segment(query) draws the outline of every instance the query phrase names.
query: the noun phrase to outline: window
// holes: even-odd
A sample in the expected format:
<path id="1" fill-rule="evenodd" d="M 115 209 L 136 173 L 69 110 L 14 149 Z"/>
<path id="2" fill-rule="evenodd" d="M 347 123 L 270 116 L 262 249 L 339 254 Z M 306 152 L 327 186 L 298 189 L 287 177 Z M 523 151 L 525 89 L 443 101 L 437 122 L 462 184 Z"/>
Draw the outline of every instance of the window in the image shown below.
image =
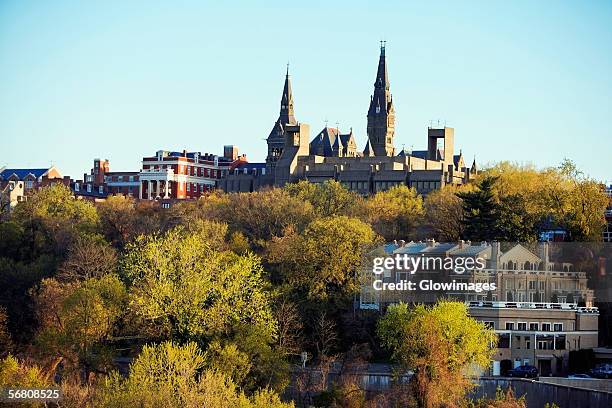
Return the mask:
<path id="1" fill-rule="evenodd" d="M 527 323 L 525 322 L 518 322 L 517 325 L 517 329 L 521 331 L 526 331 L 527 329 Z"/>
<path id="2" fill-rule="evenodd" d="M 514 322 L 506 322 L 505 325 L 505 329 L 508 330 L 514 330 Z"/>
<path id="3" fill-rule="evenodd" d="M 557 332 L 563 331 L 563 323 L 554 323 L 553 328 L 554 326 L 554 331 Z"/>
<path id="4" fill-rule="evenodd" d="M 529 330 L 532 331 L 538 331 L 539 329 L 539 323 L 535 322 L 531 322 L 530 324 L 529 322 Z"/>
<path id="5" fill-rule="evenodd" d="M 104 187 L 101 185 L 100 185 L 98 190 L 99 192 L 99 194 L 103 194 L 104 190 Z"/>
<path id="6" fill-rule="evenodd" d="M 25 183 L 26 189 L 32 189 L 33 187 L 33 181 L 31 180 L 27 180 Z"/>
<path id="7" fill-rule="evenodd" d="M 162 203 L 162 208 L 167 209 L 171 208 L 170 207 L 170 203 Z"/>
<path id="8" fill-rule="evenodd" d="M 536 283 L 538 282 L 534 281 L 530 281 L 528 282 L 529 286 L 530 291 L 531 290 L 535 290 L 536 288 Z"/>
<path id="9" fill-rule="evenodd" d="M 551 323 L 542 323 L 542 331 L 551 331 Z"/>
<path id="10" fill-rule="evenodd" d="M 187 193 L 188 192 L 190 192 L 191 187 L 191 183 L 187 183 L 186 186 Z"/>
<path id="11" fill-rule="evenodd" d="M 79 188 L 79 183 L 75 183 L 74 186 L 74 190 L 78 192 L 80 187 Z"/>
<path id="12" fill-rule="evenodd" d="M 531 338 L 527 336 L 525 338 L 525 347 L 526 349 L 530 349 L 531 343 Z"/>
<path id="13" fill-rule="evenodd" d="M 495 325 L 493 321 L 485 321 L 483 322 L 487 328 L 491 329 L 495 329 Z"/>
<path id="14" fill-rule="evenodd" d="M 545 289 L 545 281 L 540 281 L 539 284 L 539 289 L 542 291 L 546 290 Z"/>
<path id="15" fill-rule="evenodd" d="M 92 186 L 91 184 L 87 184 L 87 192 L 91 193 L 92 191 Z"/>

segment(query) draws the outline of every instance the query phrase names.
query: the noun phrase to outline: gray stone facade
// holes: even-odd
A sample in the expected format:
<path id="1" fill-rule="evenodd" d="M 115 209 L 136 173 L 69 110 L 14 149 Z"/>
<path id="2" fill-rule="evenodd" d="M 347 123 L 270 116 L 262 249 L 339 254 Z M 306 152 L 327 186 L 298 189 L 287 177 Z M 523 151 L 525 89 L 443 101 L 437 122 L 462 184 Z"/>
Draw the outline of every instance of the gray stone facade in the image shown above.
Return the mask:
<path id="1" fill-rule="evenodd" d="M 400 150 L 398 154 L 394 146 L 395 126 L 395 111 L 391 94 L 386 63 L 385 48 L 382 44 L 374 88 L 367 115 L 368 121 L 367 129 L 368 139 L 363 151 L 358 151 L 352 129 L 349 133 L 343 134 L 336 128 L 325 128 L 310 141 L 309 126 L 298 122 L 295 117 L 291 81 L 288 71 L 285 79 L 279 116 L 267 138 L 268 152 L 265 163 L 241 163 L 219 182 L 219 187 L 227 192 L 251 192 L 267 186 L 282 186 L 287 183 L 305 180 L 312 182 L 338 181 L 350 190 L 366 195 L 382 191 L 397 185 L 404 185 L 415 188 L 422 195 L 448 184 L 455 185 L 466 183 L 473 178 L 477 170 L 475 160 L 471 167 L 466 166 L 462 153 L 454 156 L 454 129 L 450 127 L 429 127 L 427 131 L 427 150 L 419 151 Z"/>

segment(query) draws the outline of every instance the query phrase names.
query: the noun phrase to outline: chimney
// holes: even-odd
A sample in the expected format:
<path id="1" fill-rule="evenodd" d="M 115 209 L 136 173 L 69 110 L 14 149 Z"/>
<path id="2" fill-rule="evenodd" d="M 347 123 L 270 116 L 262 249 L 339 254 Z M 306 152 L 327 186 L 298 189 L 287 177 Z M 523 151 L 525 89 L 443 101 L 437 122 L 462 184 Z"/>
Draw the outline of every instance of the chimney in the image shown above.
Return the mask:
<path id="1" fill-rule="evenodd" d="M 405 246 L 406 242 L 406 241 L 402 239 L 402 240 L 399 241 L 400 246 L 403 247 Z"/>
<path id="2" fill-rule="evenodd" d="M 460 249 L 464 249 L 465 247 L 465 241 L 463 240 L 459 240 L 459 247 Z"/>
<path id="3" fill-rule="evenodd" d="M 427 239 L 426 241 L 427 247 L 434 247 L 435 245 L 435 239 Z"/>
<path id="4" fill-rule="evenodd" d="M 500 243 L 497 241 L 493 241 L 492 243 L 491 256 L 491 269 L 496 270 L 497 270 L 499 264 L 499 260 L 501 255 L 500 247 Z"/>
<path id="5" fill-rule="evenodd" d="M 538 250 L 539 254 L 538 254 L 543 264 L 544 270 L 547 271 L 549 267 L 550 260 L 549 247 L 549 242 L 544 241 L 546 242 L 540 242 L 539 245 Z"/>

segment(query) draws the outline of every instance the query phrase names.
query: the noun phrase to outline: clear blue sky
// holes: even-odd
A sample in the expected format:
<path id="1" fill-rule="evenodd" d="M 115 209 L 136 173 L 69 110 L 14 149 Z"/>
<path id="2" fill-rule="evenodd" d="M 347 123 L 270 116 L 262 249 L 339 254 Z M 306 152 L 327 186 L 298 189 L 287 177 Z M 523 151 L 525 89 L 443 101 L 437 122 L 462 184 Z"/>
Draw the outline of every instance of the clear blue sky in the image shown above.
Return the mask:
<path id="1" fill-rule="evenodd" d="M 112 170 L 138 170 L 141 158 L 161 149 L 186 149 L 221 154 L 223 144 L 236 144 L 253 162 L 265 159 L 265 140 L 277 117 L 286 64 L 290 60 L 297 119 L 311 125 L 311 137 L 323 127 L 326 120 L 344 130 L 354 129 L 360 149 L 365 145 L 366 112 L 372 91 L 381 38 L 386 40 L 391 89 L 396 107 L 396 147 L 426 148 L 426 127 L 431 119 L 442 119 L 455 128 L 456 145 L 471 163 L 474 154 L 480 163 L 506 160 L 535 163 L 539 168 L 557 164 L 567 156 L 587 173 L 601 180 L 612 180 L 612 1 L 471 1 L 427 2 L 386 1 L 304 2 L 299 6 L 286 1 L 215 2 L 195 1 L 49 1 L 1 0 L 0 5 L 0 166 L 39 167 L 53 163 L 65 174 L 78 177 L 90 169 L 93 157 L 110 158 Z"/>

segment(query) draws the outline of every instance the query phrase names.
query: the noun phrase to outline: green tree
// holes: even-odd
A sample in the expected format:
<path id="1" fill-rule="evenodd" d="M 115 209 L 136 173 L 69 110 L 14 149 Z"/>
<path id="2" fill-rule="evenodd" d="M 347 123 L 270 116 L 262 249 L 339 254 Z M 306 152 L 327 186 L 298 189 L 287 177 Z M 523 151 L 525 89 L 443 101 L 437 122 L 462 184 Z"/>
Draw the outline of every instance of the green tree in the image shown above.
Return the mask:
<path id="1" fill-rule="evenodd" d="M 456 195 L 463 200 L 464 222 L 465 227 L 463 234 L 465 238 L 474 241 L 491 241 L 497 239 L 498 235 L 499 207 L 494 193 L 493 186 L 497 178 L 489 177 L 485 177 L 478 185 L 476 190 L 467 192 L 461 192 Z"/>
<path id="2" fill-rule="evenodd" d="M 41 325 L 41 330 L 36 339 L 36 345 L 40 355 L 56 357 L 60 356 L 68 360 L 72 367 L 79 368 L 82 363 L 87 370 L 94 368 L 99 364 L 107 364 L 103 362 L 98 362 L 95 354 L 100 354 L 100 346 L 104 346 L 104 342 L 108 340 L 116 329 L 115 325 L 124 314 L 127 306 L 127 292 L 122 282 L 112 273 L 99 278 L 91 278 L 81 283 L 76 282 L 64 284 L 60 283 L 53 279 L 46 279 L 42 281 L 41 287 L 35 295 L 35 302 Z"/>
<path id="3" fill-rule="evenodd" d="M 367 200 L 365 204 L 365 217 L 372 226 L 374 230 L 388 240 L 409 238 L 415 236 L 417 227 L 423 220 L 425 214 L 422 197 L 418 195 L 415 189 L 402 185 L 397 185 L 385 191 L 378 192 Z"/>
<path id="4" fill-rule="evenodd" d="M 206 359 L 194 342 L 180 346 L 170 342 L 157 345 L 145 346 L 141 353 L 131 366 L 129 376 L 125 379 L 116 374 L 108 378 L 96 398 L 96 406 L 113 407 L 173 407 L 177 406 L 189 408 L 194 407 L 221 408 L 230 407 L 253 408 L 290 408 L 294 404 L 283 404 L 277 394 L 268 389 L 257 390 L 251 398 L 240 391 L 229 377 L 216 370 L 204 370 Z"/>
<path id="5" fill-rule="evenodd" d="M 249 253 L 241 256 L 229 251 L 221 251 L 214 249 L 217 243 L 209 243 L 209 237 L 202 229 L 189 231 L 182 227 L 177 227 L 162 235 L 142 236 L 128 246 L 121 264 L 122 273 L 131 284 L 131 306 L 139 316 L 167 331 L 169 336 L 181 339 L 211 337 L 218 334 L 229 333 L 234 325 L 244 322 L 265 325 L 273 334 L 275 326 L 262 276 L 263 271 L 259 257 Z"/>
<path id="6" fill-rule="evenodd" d="M 348 190 L 338 182 L 334 180 L 329 180 L 322 183 L 312 183 L 306 180 L 298 181 L 300 182 L 287 184 L 284 188 L 291 196 L 311 203 L 316 214 L 320 217 L 324 217 L 344 215 L 351 216 L 361 197 L 355 193 Z"/>
<path id="7" fill-rule="evenodd" d="M 265 247 L 268 241 L 276 236 L 281 236 L 287 227 L 292 227 L 301 231 L 314 217 L 312 205 L 308 202 L 292 196 L 284 189 L 275 188 L 251 193 L 240 193 L 228 194 L 225 200 L 214 197 L 216 209 L 212 212 L 219 215 L 219 220 L 227 223 L 231 232 L 241 232 L 248 240 L 254 249 L 259 250 Z"/>
<path id="8" fill-rule="evenodd" d="M 496 341 L 496 336 L 493 330 L 487 329 L 484 324 L 476 321 L 468 315 L 467 307 L 462 302 L 440 301 L 432 306 L 418 305 L 410 310 L 406 304 L 391 305 L 385 315 L 379 322 L 378 333 L 384 346 L 391 350 L 393 358 L 400 366 L 402 370 L 410 370 L 414 372 L 410 385 L 411 394 L 419 407 L 456 406 L 473 386 L 469 376 L 476 367 L 483 369 L 489 366 Z"/>
<path id="9" fill-rule="evenodd" d="M 99 224 L 99 218 L 95 208 L 90 202 L 83 200 L 78 200 L 73 197 L 69 188 L 60 184 L 56 184 L 43 188 L 32 195 L 28 200 L 17 205 L 13 214 L 13 219 L 23 226 L 27 244 L 33 258 L 44 252 L 51 252 L 57 255 L 62 255 L 74 240 L 81 235 L 95 233 Z"/>
<path id="10" fill-rule="evenodd" d="M 309 297 L 320 300 L 330 299 L 336 296 L 342 297 L 355 292 L 359 287 L 359 282 L 355 278 L 357 269 L 360 265 L 366 251 L 379 241 L 377 236 L 369 225 L 357 219 L 343 216 L 318 219 L 309 224 L 301 235 L 291 230 L 283 237 L 273 240 L 269 249 L 268 260 L 271 265 L 279 270 L 284 280 L 294 288 L 305 293 Z"/>
<path id="11" fill-rule="evenodd" d="M 425 223 L 429 231 L 431 231 L 435 239 L 442 242 L 449 242 L 458 241 L 463 235 L 464 229 L 462 200 L 457 195 L 458 192 L 464 192 L 471 191 L 471 185 L 464 186 L 460 188 L 448 185 L 434 191 L 428 193 L 424 201 L 425 219 Z"/>

